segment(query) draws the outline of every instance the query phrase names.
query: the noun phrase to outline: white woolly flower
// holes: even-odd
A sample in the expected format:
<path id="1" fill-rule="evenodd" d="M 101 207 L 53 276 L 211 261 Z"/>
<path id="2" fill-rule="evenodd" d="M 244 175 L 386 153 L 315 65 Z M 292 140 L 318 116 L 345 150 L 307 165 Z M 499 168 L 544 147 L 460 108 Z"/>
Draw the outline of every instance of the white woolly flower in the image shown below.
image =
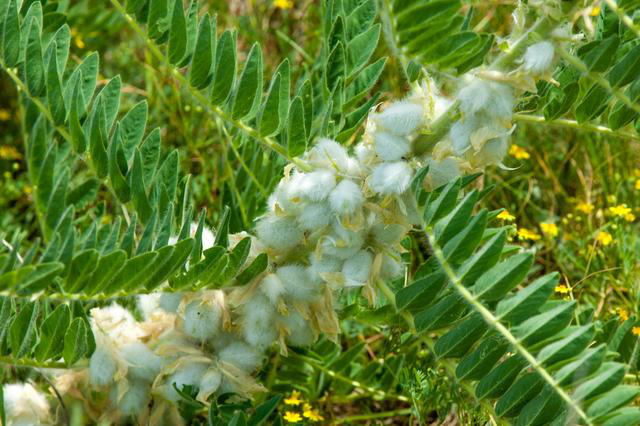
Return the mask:
<path id="1" fill-rule="evenodd" d="M 112 388 L 110 395 L 111 400 L 117 407 L 120 412 L 127 416 L 132 416 L 139 415 L 142 411 L 150 403 L 150 385 L 147 383 L 139 381 L 131 381 L 127 382 L 121 382 L 119 385 Z M 119 386 L 127 386 L 126 392 L 118 398 L 119 390 Z"/>
<path id="2" fill-rule="evenodd" d="M 315 337 L 309 325 L 299 313 L 295 310 L 290 310 L 288 315 L 282 316 L 278 320 L 284 325 L 288 332 L 286 340 L 290 345 L 304 347 L 313 344 Z"/>
<path id="3" fill-rule="evenodd" d="M 329 202 L 333 211 L 339 214 L 352 214 L 361 206 L 364 201 L 364 198 L 360 186 L 351 180 L 345 179 L 340 182 L 329 195 Z"/>
<path id="4" fill-rule="evenodd" d="M 211 338 L 218 333 L 221 323 L 221 308 L 217 303 L 213 302 L 210 303 L 206 301 L 194 300 L 187 304 L 184 310 L 183 321 L 183 328 L 185 333 L 192 337 L 203 341 Z"/>
<path id="5" fill-rule="evenodd" d="M 288 295 L 294 299 L 309 302 L 313 302 L 319 296 L 319 287 L 312 281 L 311 277 L 306 268 L 301 265 L 293 264 L 288 265 L 282 266 L 276 270 L 276 274 L 283 284 Z"/>
<path id="6" fill-rule="evenodd" d="M 323 256 L 326 255 L 342 259 L 346 259 L 354 255 L 362 246 L 364 242 L 364 236 L 362 232 L 345 228 L 339 221 L 334 221 L 333 228 L 333 232 L 325 236 L 320 244 L 320 252 Z"/>
<path id="7" fill-rule="evenodd" d="M 365 250 L 361 250 L 352 257 L 346 260 L 344 263 L 342 271 L 346 280 L 346 286 L 362 286 L 368 281 L 371 271 L 373 259 L 373 255 L 369 252 Z"/>
<path id="8" fill-rule="evenodd" d="M 269 247 L 281 250 L 286 250 L 291 249 L 298 245 L 302 240 L 304 236 L 303 232 L 291 218 L 281 218 L 270 216 L 260 220 L 256 227 L 257 234 L 262 243 Z"/>
<path id="9" fill-rule="evenodd" d="M 471 134 L 478 129 L 479 122 L 476 116 L 471 115 L 463 117 L 465 119 L 457 120 L 451 127 L 449 134 L 452 144 L 452 149 L 456 155 L 461 155 L 468 150 L 471 145 L 470 140 Z"/>
<path id="10" fill-rule="evenodd" d="M 283 283 L 277 275 L 272 273 L 264 277 L 259 286 L 259 288 L 261 291 L 269 300 L 273 305 L 277 305 L 278 302 L 285 292 L 285 288 Z"/>
<path id="11" fill-rule="evenodd" d="M 339 272 L 342 268 L 344 260 L 339 258 L 330 256 L 325 254 L 321 254 L 314 252 L 309 257 L 310 265 L 307 269 L 309 273 L 314 281 L 324 281 L 323 276 L 325 274 Z"/>
<path id="12" fill-rule="evenodd" d="M 399 243 L 406 233 L 407 229 L 403 226 L 399 224 L 394 224 L 376 223 L 371 227 L 370 232 L 375 242 L 381 245 L 390 246 Z"/>
<path id="13" fill-rule="evenodd" d="M 121 345 L 129 342 L 136 341 L 145 334 L 133 317 L 129 311 L 116 303 L 111 304 L 113 305 L 101 308 L 94 308 L 90 310 L 92 327 L 94 334 L 102 333 L 109 337 L 116 345 Z"/>
<path id="14" fill-rule="evenodd" d="M 393 103 L 380 113 L 372 115 L 377 125 L 394 134 L 394 135 L 405 136 L 415 131 L 420 125 L 422 121 L 424 112 L 422 105 L 413 102 L 405 101 L 399 101 Z"/>
<path id="15" fill-rule="evenodd" d="M 524 67 L 526 70 L 535 74 L 539 74 L 543 73 L 549 69 L 554 59 L 554 45 L 548 41 L 541 41 L 528 47 L 524 55 Z"/>
<path id="16" fill-rule="evenodd" d="M 137 301 L 137 306 L 142 315 L 145 320 L 149 319 L 154 312 L 160 309 L 160 301 L 161 293 L 153 293 L 151 294 L 143 294 L 138 296 Z"/>
<path id="17" fill-rule="evenodd" d="M 117 365 L 113 354 L 107 349 L 101 345 L 98 344 L 89 361 L 89 377 L 92 384 L 96 386 L 103 386 L 111 383 L 113 380 L 117 370 Z"/>
<path id="18" fill-rule="evenodd" d="M 176 313 L 177 311 L 183 296 L 182 293 L 162 293 L 159 300 L 159 307 L 165 311 L 171 313 Z"/>
<path id="19" fill-rule="evenodd" d="M 189 386 L 198 387 L 210 364 L 206 362 L 187 362 L 180 365 L 171 376 L 167 379 L 167 384 L 165 388 L 165 397 L 171 401 L 175 402 L 179 401 L 181 397 L 174 388 L 174 384 L 177 389 L 182 390 L 184 386 Z"/>
<path id="20" fill-rule="evenodd" d="M 217 391 L 221 384 L 222 380 L 222 375 L 220 371 L 216 368 L 211 368 L 203 375 L 199 385 L 199 398 L 201 394 L 205 400 L 212 394 Z"/>
<path id="21" fill-rule="evenodd" d="M 375 161 L 376 157 L 376 152 L 373 146 L 369 144 L 360 143 L 356 145 L 354 150 L 359 163 L 363 167 L 371 165 Z"/>
<path id="22" fill-rule="evenodd" d="M 489 117 L 510 118 L 514 107 L 515 101 L 512 89 L 506 84 L 487 81 L 476 78 L 458 92 L 458 98 L 460 102 L 460 108 L 466 115 L 470 116 L 480 112 L 485 112 Z"/>
<path id="23" fill-rule="evenodd" d="M 29 383 L 14 383 L 12 384 L 4 384 L 3 389 L 3 399 L 5 414 L 7 419 L 8 425 L 25 426 L 37 426 L 52 423 L 52 417 L 50 411 L 50 407 L 46 397 Z"/>
<path id="24" fill-rule="evenodd" d="M 448 157 L 438 161 L 431 159 L 429 161 L 429 173 L 427 179 L 427 183 L 430 188 L 434 189 L 446 184 L 461 176 L 461 172 L 458 159 L 452 157 Z"/>
<path id="25" fill-rule="evenodd" d="M 412 178 L 413 172 L 410 166 L 405 161 L 398 161 L 396 162 L 384 163 L 377 166 L 373 171 L 369 180 L 369 187 L 375 192 L 381 194 L 400 194 L 407 190 Z"/>
<path id="26" fill-rule="evenodd" d="M 508 149 L 508 139 L 506 136 L 487 140 L 480 150 L 472 155 L 470 158 L 471 165 L 478 168 L 482 168 L 491 165 L 500 165 Z"/>
<path id="27" fill-rule="evenodd" d="M 254 296 L 241 306 L 242 318 L 242 333 L 246 341 L 253 346 L 263 348 L 268 346 L 277 339 L 277 333 L 273 323 L 273 319 L 275 312 L 274 306 L 268 298 L 257 292 Z"/>
<path id="28" fill-rule="evenodd" d="M 326 168 L 336 168 L 342 171 L 346 171 L 348 167 L 348 161 L 349 157 L 345 148 L 337 142 L 326 138 L 321 138 L 316 144 L 308 153 L 307 160 L 312 166 Z"/>
<path id="29" fill-rule="evenodd" d="M 376 152 L 383 161 L 396 161 L 407 155 L 410 150 L 410 142 L 403 136 L 395 135 L 391 133 L 382 131 L 379 131 L 374 134 L 374 139 Z"/>
<path id="30" fill-rule="evenodd" d="M 335 173 L 329 170 L 321 169 L 306 174 L 301 178 L 295 193 L 309 200 L 319 202 L 327 198 L 329 194 L 336 184 Z"/>
<path id="31" fill-rule="evenodd" d="M 226 362 L 232 364 L 249 373 L 255 370 L 262 362 L 262 356 L 260 352 L 253 347 L 243 342 L 235 342 L 230 344 L 220 351 L 218 356 L 220 361 Z"/>
<path id="32" fill-rule="evenodd" d="M 332 217 L 330 209 L 328 204 L 324 202 L 320 203 L 309 203 L 302 208 L 297 218 L 298 223 L 301 229 L 307 231 L 314 231 L 328 225 Z"/>
<path id="33" fill-rule="evenodd" d="M 135 342 L 124 345 L 120 351 L 120 355 L 128 365 L 128 373 L 130 377 L 149 382 L 153 381 L 162 368 L 163 361 L 161 357 L 152 352 L 146 345 L 140 342 Z"/>

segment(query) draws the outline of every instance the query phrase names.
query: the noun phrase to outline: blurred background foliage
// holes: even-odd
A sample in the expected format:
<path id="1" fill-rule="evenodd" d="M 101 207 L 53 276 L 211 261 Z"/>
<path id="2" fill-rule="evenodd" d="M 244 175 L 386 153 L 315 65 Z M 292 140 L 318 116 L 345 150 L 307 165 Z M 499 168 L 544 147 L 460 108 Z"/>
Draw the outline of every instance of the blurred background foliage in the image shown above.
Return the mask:
<path id="1" fill-rule="evenodd" d="M 495 184 L 497 188 L 481 202 L 481 207 L 507 209 L 499 220 L 513 224 L 511 239 L 537 248 L 536 266 L 541 273 L 559 270 L 564 284 L 556 287 L 556 297 L 578 299 L 603 323 L 625 320 L 636 313 L 640 295 L 638 224 L 640 220 L 640 153 L 638 141 L 587 130 L 536 123 L 520 123 L 514 133 L 513 144 L 505 165 L 515 170 L 493 168 L 483 178 L 482 186 Z M 281 394 L 274 423 L 335 424 L 484 424 L 483 412 L 460 386 L 453 382 L 442 363 L 437 363 L 423 341 L 402 332 L 401 327 L 379 326 L 375 316 L 385 316 L 385 312 L 364 310 L 343 323 L 340 344 L 323 340 L 308 351 L 291 353 L 286 358 L 275 352 L 261 379 L 272 394 Z M 140 38 L 116 9 L 96 0 L 78 0 L 69 3 L 68 23 L 73 30 L 70 62 L 78 64 L 87 52 L 98 51 L 101 58 L 100 86 L 119 73 L 123 80 L 121 111 L 125 113 L 143 98 L 149 102 L 149 129 L 160 125 L 165 151 L 179 149 L 182 173 L 192 175 L 192 201 L 196 211 L 206 208 L 208 225 L 217 223 L 224 206 L 250 201 L 231 210 L 241 212 L 232 218 L 231 232 L 250 229 L 280 175 L 285 160 L 247 144 L 236 150 L 230 134 L 190 98 L 186 88 L 180 87 L 167 67 L 153 58 Z M 218 28 L 237 28 L 239 55 L 246 54 L 255 41 L 264 46 L 265 75 L 271 75 L 282 59 L 289 58 L 294 74 L 310 69 L 322 48 L 321 0 L 200 0 L 200 10 L 216 11 Z M 38 224 L 31 205 L 33 188 L 28 183 L 19 110 L 15 88 L 5 73 L 0 76 L 0 229 L 10 236 L 17 228 L 36 236 Z M 460 16 L 474 8 L 470 28 L 493 33 L 498 38 L 508 35 L 515 2 L 501 0 L 465 1 Z M 401 60 L 391 54 L 382 42 L 373 58 L 390 56 L 375 92 L 383 93 L 380 101 L 402 97 L 409 90 Z M 584 2 L 584 24 L 597 15 L 598 2 Z M 232 418 L 226 411 L 222 402 L 220 418 Z M 25 376 L 20 369 L 4 374 Z M 356 303 L 343 309 L 362 310 Z"/>

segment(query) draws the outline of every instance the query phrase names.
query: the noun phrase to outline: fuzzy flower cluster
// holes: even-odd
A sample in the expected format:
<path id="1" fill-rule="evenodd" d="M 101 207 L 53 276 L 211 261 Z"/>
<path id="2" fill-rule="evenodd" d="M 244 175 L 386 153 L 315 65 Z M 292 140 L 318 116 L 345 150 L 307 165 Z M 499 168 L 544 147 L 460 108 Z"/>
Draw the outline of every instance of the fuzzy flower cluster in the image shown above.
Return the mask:
<path id="1" fill-rule="evenodd" d="M 285 355 L 288 346 L 309 346 L 322 334 L 335 339 L 339 332 L 336 310 L 340 302 L 339 294 L 346 289 L 359 289 L 372 303 L 376 297 L 375 282 L 403 277 L 401 241 L 412 227 L 421 223 L 421 214 L 410 188 L 417 169 L 430 166 L 423 186 L 437 187 L 468 171 L 500 163 L 507 150 L 516 92 L 508 83 L 485 80 L 474 75 L 452 100 L 439 95 L 432 80 L 416 86 L 408 98 L 370 111 L 362 140 L 350 150 L 334 140 L 320 139 L 300 160 L 300 166 L 290 165 L 269 200 L 266 213 L 256 222 L 248 263 L 261 253 L 269 254 L 269 268 L 244 286 L 226 285 L 224 290 L 206 290 L 193 293 L 160 293 L 138 297 L 138 308 L 143 320 L 136 320 L 129 310 L 117 304 L 91 310 L 91 321 L 97 347 L 85 369 L 62 372 L 56 376 L 55 386 L 61 393 L 84 402 L 86 412 L 97 421 L 121 422 L 132 416 L 148 424 L 183 424 L 176 405 L 186 393 L 205 403 L 210 396 L 231 392 L 246 396 L 263 389 L 251 376 L 262 363 L 267 349 L 277 345 Z M 427 152 L 416 148 L 433 123 L 457 100 L 461 114 L 446 137 Z M 547 61 L 539 57 L 549 49 L 534 45 L 525 53 L 523 72 L 539 73 Z M 27 413 L 19 396 L 7 413 L 39 419 L 49 405 L 24 402 L 25 407 L 42 407 Z M 249 234 L 230 235 L 231 248 Z M 215 239 L 210 231 L 203 237 L 206 249 Z M 105 398 L 90 397 L 98 390 Z M 25 395 L 23 400 L 34 399 L 34 395 Z"/>

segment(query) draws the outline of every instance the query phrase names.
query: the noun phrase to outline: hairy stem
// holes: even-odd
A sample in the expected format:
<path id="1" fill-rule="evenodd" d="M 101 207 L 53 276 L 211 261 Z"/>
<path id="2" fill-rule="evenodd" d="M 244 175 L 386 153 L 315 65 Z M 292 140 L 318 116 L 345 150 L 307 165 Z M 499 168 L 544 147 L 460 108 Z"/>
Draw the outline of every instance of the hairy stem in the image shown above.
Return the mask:
<path id="1" fill-rule="evenodd" d="M 539 116 L 526 114 L 516 113 L 511 117 L 515 121 L 525 123 L 535 123 L 544 124 L 557 127 L 565 127 L 594 132 L 623 139 L 630 139 L 640 141 L 640 135 L 635 133 L 622 130 L 614 130 L 605 126 L 587 123 L 578 123 L 577 121 L 569 119 L 562 119 L 546 120 L 543 116 Z"/>

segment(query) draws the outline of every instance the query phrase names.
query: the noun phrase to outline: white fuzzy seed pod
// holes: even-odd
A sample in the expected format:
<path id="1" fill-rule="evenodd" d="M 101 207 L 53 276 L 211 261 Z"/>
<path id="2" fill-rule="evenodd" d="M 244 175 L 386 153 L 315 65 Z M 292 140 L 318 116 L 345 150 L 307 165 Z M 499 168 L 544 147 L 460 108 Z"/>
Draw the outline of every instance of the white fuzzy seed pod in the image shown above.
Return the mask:
<path id="1" fill-rule="evenodd" d="M 409 153 L 410 149 L 410 142 L 403 136 L 399 136 L 388 132 L 379 131 L 374 134 L 374 139 L 376 152 L 381 159 L 385 161 L 397 161 Z"/>
<path id="2" fill-rule="evenodd" d="M 200 391 L 199 394 L 204 395 L 205 399 L 210 395 L 217 391 L 221 384 L 222 380 L 222 375 L 220 371 L 216 368 L 210 368 L 204 375 L 201 380 L 199 387 Z"/>
<path id="3" fill-rule="evenodd" d="M 159 306 L 165 311 L 171 313 L 176 313 L 177 311 L 183 296 L 182 293 L 162 293 L 159 300 Z"/>
<path id="4" fill-rule="evenodd" d="M 179 366 L 173 374 L 167 379 L 167 383 L 165 387 L 165 395 L 168 400 L 175 402 L 179 401 L 181 397 L 174 388 L 174 386 L 181 391 L 184 386 L 192 386 L 197 387 L 201 381 L 208 368 L 209 363 L 201 362 L 190 362 Z"/>
<path id="5" fill-rule="evenodd" d="M 118 400 L 118 386 L 112 388 L 110 395 L 112 403 L 116 405 L 119 411 L 126 416 L 132 416 L 139 415 L 150 402 L 150 387 L 148 383 L 139 381 L 131 381 L 127 382 L 128 388 L 122 397 Z"/>
<path id="6" fill-rule="evenodd" d="M 285 286 L 277 275 L 272 273 L 264 277 L 259 286 L 260 291 L 268 298 L 271 303 L 275 306 L 277 305 L 280 299 L 285 293 Z"/>
<path id="7" fill-rule="evenodd" d="M 279 321 L 285 326 L 289 334 L 287 335 L 286 340 L 288 343 L 294 346 L 304 347 L 309 346 L 314 343 L 314 335 L 309 325 L 297 311 L 291 310 L 288 315 L 280 317 Z"/>
<path id="8" fill-rule="evenodd" d="M 338 272 L 341 271 L 344 262 L 342 259 L 324 254 L 319 254 L 315 252 L 309 255 L 310 266 L 307 269 L 311 277 L 314 282 L 321 282 L 325 280 L 321 277 L 325 274 Z"/>
<path id="9" fill-rule="evenodd" d="M 464 87 L 458 94 L 458 98 L 460 101 L 460 108 L 468 117 L 482 111 L 490 117 L 505 118 L 510 118 L 514 107 L 515 101 L 512 89 L 507 84 L 486 81 L 476 78 Z"/>
<path id="10" fill-rule="evenodd" d="M 219 360 L 232 364 L 249 373 L 253 372 L 262 362 L 262 353 L 255 348 L 243 342 L 233 342 L 219 352 Z"/>
<path id="11" fill-rule="evenodd" d="M 397 224 L 387 224 L 380 222 L 373 225 L 370 230 L 371 236 L 376 243 L 385 246 L 390 246 L 399 243 L 408 230 L 404 226 Z"/>
<path id="12" fill-rule="evenodd" d="M 308 302 L 313 302 L 318 298 L 320 289 L 313 281 L 306 268 L 301 265 L 295 264 L 282 266 L 276 270 L 276 274 L 283 284 L 286 290 L 287 295 L 297 300 Z"/>
<path id="13" fill-rule="evenodd" d="M 340 182 L 329 195 L 329 202 L 334 212 L 338 214 L 352 214 L 363 205 L 364 199 L 360 186 L 351 180 L 345 179 Z"/>
<path id="14" fill-rule="evenodd" d="M 137 299 L 137 306 L 142 315 L 143 319 L 148 320 L 154 312 L 160 309 L 160 293 L 149 294 L 139 295 Z"/>
<path id="15" fill-rule="evenodd" d="M 321 138 L 316 144 L 313 149 L 308 152 L 307 160 L 312 166 L 326 168 L 336 168 L 341 171 L 346 171 L 348 168 L 348 154 L 345 148 L 337 142 L 326 138 Z"/>
<path id="16" fill-rule="evenodd" d="M 459 177 L 461 173 L 457 158 L 448 157 L 438 161 L 431 159 L 429 162 L 429 172 L 426 181 L 431 189 L 434 189 L 446 184 Z"/>
<path id="17" fill-rule="evenodd" d="M 462 120 L 457 120 L 452 126 L 449 133 L 449 136 L 451 140 L 453 150 L 456 155 L 461 155 L 468 150 L 471 144 L 470 141 L 471 134 L 478 128 L 478 121 L 475 116 L 467 116 Z"/>
<path id="18" fill-rule="evenodd" d="M 163 361 L 161 357 L 152 352 L 146 345 L 140 342 L 134 342 L 123 346 L 120 351 L 120 355 L 128 365 L 128 374 L 132 378 L 149 382 L 153 381 L 162 368 Z"/>
<path id="19" fill-rule="evenodd" d="M 549 70 L 554 58 L 555 52 L 554 45 L 548 41 L 541 41 L 528 47 L 524 55 L 524 68 L 528 71 L 535 74 L 541 74 Z"/>
<path id="20" fill-rule="evenodd" d="M 277 339 L 277 334 L 273 320 L 275 313 L 275 308 L 268 298 L 260 293 L 255 293 L 252 298 L 242 305 L 242 333 L 245 340 L 252 346 L 263 348 L 267 347 Z"/>
<path id="21" fill-rule="evenodd" d="M 202 341 L 210 339 L 218 333 L 221 323 L 221 307 L 216 303 L 210 303 L 194 300 L 189 303 L 184 309 L 183 324 L 184 333 L 194 338 Z"/>
<path id="22" fill-rule="evenodd" d="M 276 249 L 285 251 L 293 248 L 300 244 L 304 236 L 303 232 L 291 218 L 281 218 L 270 216 L 260 220 L 257 224 L 256 229 L 257 234 L 262 243 L 269 247 Z"/>
<path id="23" fill-rule="evenodd" d="M 354 149 L 356 156 L 361 168 L 365 168 L 371 165 L 376 159 L 376 152 L 373 146 L 369 144 L 359 143 Z"/>
<path id="24" fill-rule="evenodd" d="M 335 175 L 331 170 L 321 169 L 305 174 L 304 176 L 300 181 L 296 193 L 309 200 L 317 202 L 325 200 L 336 184 L 336 179 Z"/>
<path id="25" fill-rule="evenodd" d="M 95 386 L 102 386 L 110 384 L 112 382 L 117 370 L 116 362 L 112 354 L 105 348 L 98 345 L 92 355 L 89 362 L 89 375 L 91 384 Z"/>
<path id="26" fill-rule="evenodd" d="M 415 131 L 422 123 L 424 111 L 422 105 L 413 102 L 405 101 L 399 101 L 393 103 L 380 113 L 372 116 L 377 125 L 394 134 L 394 135 L 405 136 Z"/>
<path id="27" fill-rule="evenodd" d="M 375 192 L 381 194 L 401 194 L 407 190 L 412 178 L 413 172 L 410 166 L 404 161 L 385 163 L 376 166 L 372 173 L 369 182 L 369 187 Z"/>
<path id="28" fill-rule="evenodd" d="M 298 223 L 301 229 L 307 231 L 315 231 L 328 225 L 332 217 L 330 208 L 328 204 L 324 202 L 320 203 L 310 203 L 304 206 L 297 218 Z"/>
<path id="29" fill-rule="evenodd" d="M 362 286 L 369 280 L 373 259 L 373 255 L 369 252 L 365 250 L 361 250 L 352 257 L 345 261 L 342 271 L 346 280 L 346 286 Z"/>
<path id="30" fill-rule="evenodd" d="M 3 384 L 3 396 L 4 410 L 7 420 L 9 426 L 36 426 L 52 424 L 49 402 L 47 401 L 46 397 L 29 383 Z"/>
<path id="31" fill-rule="evenodd" d="M 339 221 L 334 221 L 333 226 L 333 232 L 332 232 L 324 238 L 320 244 L 320 252 L 323 256 L 327 255 L 331 257 L 342 259 L 346 259 L 354 255 L 361 248 L 364 243 L 364 238 L 363 231 L 356 231 L 348 229 L 341 225 Z"/>

